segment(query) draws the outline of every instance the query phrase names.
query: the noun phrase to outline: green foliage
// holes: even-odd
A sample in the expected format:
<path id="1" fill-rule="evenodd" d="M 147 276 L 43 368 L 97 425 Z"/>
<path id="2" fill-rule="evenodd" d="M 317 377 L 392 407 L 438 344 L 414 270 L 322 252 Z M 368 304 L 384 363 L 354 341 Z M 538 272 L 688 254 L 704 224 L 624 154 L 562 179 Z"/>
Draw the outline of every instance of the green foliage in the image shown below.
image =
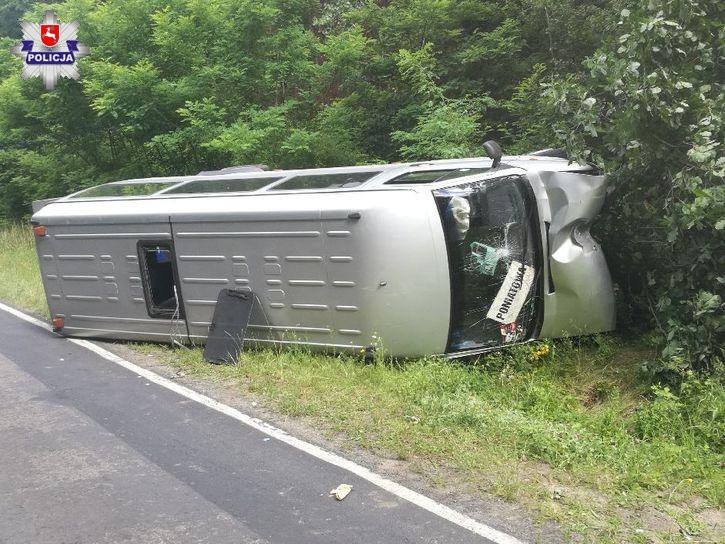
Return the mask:
<path id="1" fill-rule="evenodd" d="M 725 196 L 722 117 L 724 98 L 720 68 L 723 60 L 723 34 L 721 4 L 714 0 L 652 0 L 634 12 L 623 8 L 617 38 L 585 61 L 586 73 L 552 84 L 547 91 L 554 125 L 576 159 L 591 160 L 610 173 L 614 188 L 601 234 L 614 276 L 621 290 L 624 325 L 632 328 L 652 321 L 660 335 L 662 358 L 649 369 L 668 377 L 682 376 L 689 369 L 708 371 L 721 370 L 724 358 L 723 271 L 725 264 Z"/>
<path id="2" fill-rule="evenodd" d="M 452 101 L 436 106 L 427 106 L 417 120 L 415 127 L 409 131 L 397 131 L 392 134 L 393 141 L 400 143 L 400 153 L 403 158 L 408 160 L 441 158 L 441 159 L 475 155 L 475 147 L 473 140 L 478 127 L 477 117 L 467 109 L 466 102 Z"/>
<path id="3" fill-rule="evenodd" d="M 550 69 L 544 64 L 537 64 L 532 69 L 531 75 L 523 79 L 514 89 L 511 98 L 504 103 L 505 107 L 512 119 L 508 124 L 504 124 L 496 129 L 512 138 L 512 145 L 507 147 L 507 152 L 514 154 L 522 154 L 535 149 L 543 149 L 552 146 L 551 129 L 551 120 L 546 109 L 542 107 L 541 102 L 542 87 L 552 76 Z"/>
<path id="4" fill-rule="evenodd" d="M 1 32 L 11 35 L 0 47 L 0 217 L 19 218 L 28 213 L 31 199 L 58 195 L 104 181 L 143 176 L 192 173 L 238 163 L 265 163 L 278 168 L 368 163 L 413 158 L 433 158 L 480 154 L 480 143 L 489 137 L 537 144 L 554 139 L 550 125 L 540 123 L 530 138 L 531 103 L 543 74 L 576 65 L 600 43 L 599 29 L 615 23 L 610 14 L 618 0 L 593 1 L 582 5 L 576 0 L 498 0 L 491 2 L 440 0 L 353 1 L 269 0 L 68 0 L 52 5 L 61 20 L 79 20 L 79 39 L 91 47 L 91 54 L 80 62 L 81 81 L 61 80 L 53 92 L 45 92 L 37 80 L 20 81 L 20 61 L 8 52 L 20 33 L 15 17 L 40 18 L 47 5 L 15 0 L 0 0 Z"/>
<path id="5" fill-rule="evenodd" d="M 663 356 L 646 368 L 672 379 L 691 369 L 719 369 L 723 359 L 723 215 L 722 44 L 721 11 L 716 0 L 652 0 L 634 9 L 627 0 L 399 0 L 388 2 L 337 0 L 322 3 L 309 0 L 70 0 L 52 5 L 62 20 L 80 20 L 79 39 L 91 47 L 91 54 L 80 61 L 81 81 L 61 80 L 53 92 L 45 92 L 38 80 L 19 80 L 20 61 L 8 52 L 18 35 L 15 23 L 2 17 L 0 45 L 0 219 L 27 216 L 32 199 L 61 195 L 100 182 L 132 177 L 191 173 L 241 163 L 265 163 L 273 167 L 304 167 L 479 155 L 483 140 L 498 138 L 511 153 L 553 146 L 558 135 L 578 158 L 597 163 L 610 173 L 614 189 L 609 206 L 598 225 L 620 293 L 621 323 L 626 329 L 656 327 Z M 47 4 L 0 0 L 0 14 L 39 19 Z"/>
<path id="6" fill-rule="evenodd" d="M 644 440 L 662 439 L 678 443 L 698 444 L 705 449 L 717 452 L 725 449 L 725 415 L 723 411 L 725 404 L 725 388 L 715 380 L 690 377 L 681 384 L 679 392 L 674 392 L 668 387 L 652 386 L 653 398 L 651 402 L 640 407 L 633 416 L 633 430 L 636 435 Z"/>
<path id="7" fill-rule="evenodd" d="M 32 5 L 33 1 L 23 0 L 5 0 L 0 3 L 0 37 L 10 37 L 18 39 L 22 36 L 19 21 L 26 10 Z"/>
<path id="8" fill-rule="evenodd" d="M 293 107 L 292 102 L 261 110 L 253 107 L 242 113 L 237 121 L 222 130 L 218 136 L 203 146 L 227 155 L 232 163 L 241 164 L 253 164 L 257 162 L 265 163 L 276 160 L 276 150 L 280 145 L 286 133 L 287 123 L 284 115 Z"/>
<path id="9" fill-rule="evenodd" d="M 5 302 L 34 313 L 45 318 L 49 318 L 49 313 L 40 274 L 40 270 L 36 256 L 34 235 L 30 227 L 26 225 L 5 224 L 0 221 L 0 301 Z"/>

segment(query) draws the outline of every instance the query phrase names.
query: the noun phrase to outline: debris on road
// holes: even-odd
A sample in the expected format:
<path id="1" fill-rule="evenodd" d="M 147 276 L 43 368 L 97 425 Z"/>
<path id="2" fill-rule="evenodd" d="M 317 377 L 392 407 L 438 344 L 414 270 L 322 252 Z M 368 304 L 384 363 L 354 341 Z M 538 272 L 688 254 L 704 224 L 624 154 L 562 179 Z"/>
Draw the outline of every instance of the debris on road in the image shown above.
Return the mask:
<path id="1" fill-rule="evenodd" d="M 338 501 L 344 500 L 350 492 L 352 490 L 353 486 L 349 484 L 340 484 L 338 487 L 330 491 L 330 495 L 334 496 Z"/>

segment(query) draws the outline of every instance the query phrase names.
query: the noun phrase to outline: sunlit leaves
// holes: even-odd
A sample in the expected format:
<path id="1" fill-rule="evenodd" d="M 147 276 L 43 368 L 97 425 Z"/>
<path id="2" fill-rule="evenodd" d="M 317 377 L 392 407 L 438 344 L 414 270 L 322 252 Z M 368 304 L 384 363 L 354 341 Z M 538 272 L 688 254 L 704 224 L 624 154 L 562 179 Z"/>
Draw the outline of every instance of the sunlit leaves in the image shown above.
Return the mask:
<path id="1" fill-rule="evenodd" d="M 0 180 L 0 200 L 11 202 L 5 191 L 14 191 L 10 213 L 15 216 L 27 213 L 31 199 L 65 191 L 57 171 L 80 186 L 127 177 L 192 173 L 242 162 L 265 163 L 279 168 L 368 163 L 422 157 L 437 158 L 481 154 L 480 144 L 491 137 L 500 140 L 508 150 L 526 151 L 551 145 L 554 135 L 551 124 L 544 121 L 538 103 L 541 81 L 578 65 L 614 24 L 620 0 L 593 2 L 538 0 L 481 2 L 476 0 L 397 0 L 393 3 L 358 0 L 69 0 L 54 6 L 61 20 L 79 20 L 81 40 L 91 47 L 92 54 L 80 62 L 81 81 L 63 81 L 49 94 L 31 82 L 18 82 L 19 60 L 0 51 L 0 121 L 4 130 L 0 137 L 12 155 L 2 179 L 40 179 L 20 192 Z M 44 176 L 16 158 L 30 152 L 49 158 Z M 46 5 L 34 4 L 31 15 L 39 18 Z"/>
<path id="2" fill-rule="evenodd" d="M 603 48 L 584 62 L 590 76 L 581 80 L 570 79 L 550 85 L 547 94 L 557 131 L 575 157 L 588 158 L 591 149 L 599 165 L 609 171 L 614 184 L 604 241 L 623 294 L 624 318 L 643 321 L 648 319 L 659 328 L 664 347 L 660 369 L 678 372 L 686 368 L 713 369 L 722 364 L 724 327 L 722 298 L 715 295 L 717 271 L 725 266 L 725 243 L 716 226 L 725 215 L 725 187 L 723 183 L 722 122 L 723 86 L 717 75 L 722 53 L 723 28 L 719 21 L 719 3 L 713 0 L 651 0 L 647 6 L 632 12 L 623 10 L 618 39 L 609 47 Z"/>

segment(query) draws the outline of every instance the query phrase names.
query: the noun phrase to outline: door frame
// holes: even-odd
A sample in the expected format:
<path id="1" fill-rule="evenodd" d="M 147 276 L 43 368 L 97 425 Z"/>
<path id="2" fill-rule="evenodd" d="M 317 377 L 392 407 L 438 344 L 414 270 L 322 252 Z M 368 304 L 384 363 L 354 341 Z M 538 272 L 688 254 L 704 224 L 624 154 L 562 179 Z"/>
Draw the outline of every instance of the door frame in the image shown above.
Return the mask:
<path id="1" fill-rule="evenodd" d="M 173 239 L 162 240 L 148 239 L 142 239 L 137 241 L 137 252 L 145 301 L 148 314 L 150 318 L 159 319 L 173 319 L 173 315 L 171 316 L 161 313 L 153 308 L 152 299 L 150 289 L 150 280 L 143 250 L 149 247 L 158 247 L 169 250 L 171 254 L 171 258 L 172 276 L 179 309 L 179 315 L 178 319 L 186 321 L 185 310 L 181 288 L 181 284 L 177 264 L 177 258 Z M 188 337 L 188 327 L 187 329 L 187 339 Z"/>

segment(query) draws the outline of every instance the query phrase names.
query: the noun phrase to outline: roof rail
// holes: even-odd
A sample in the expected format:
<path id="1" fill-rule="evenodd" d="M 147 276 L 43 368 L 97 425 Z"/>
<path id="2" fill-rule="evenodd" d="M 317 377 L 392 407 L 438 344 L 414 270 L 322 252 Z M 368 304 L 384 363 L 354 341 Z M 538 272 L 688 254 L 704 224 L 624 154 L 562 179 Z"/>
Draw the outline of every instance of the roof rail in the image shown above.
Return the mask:
<path id="1" fill-rule="evenodd" d="M 569 159 L 566 149 L 560 148 L 547 148 L 528 153 L 528 155 L 533 156 L 539 156 L 556 158 Z"/>
<path id="2" fill-rule="evenodd" d="M 251 172 L 259 172 L 268 170 L 268 166 L 263 164 L 255 164 L 253 165 L 244 165 L 228 167 L 217 170 L 201 171 L 196 175 L 230 174 L 234 173 Z"/>

